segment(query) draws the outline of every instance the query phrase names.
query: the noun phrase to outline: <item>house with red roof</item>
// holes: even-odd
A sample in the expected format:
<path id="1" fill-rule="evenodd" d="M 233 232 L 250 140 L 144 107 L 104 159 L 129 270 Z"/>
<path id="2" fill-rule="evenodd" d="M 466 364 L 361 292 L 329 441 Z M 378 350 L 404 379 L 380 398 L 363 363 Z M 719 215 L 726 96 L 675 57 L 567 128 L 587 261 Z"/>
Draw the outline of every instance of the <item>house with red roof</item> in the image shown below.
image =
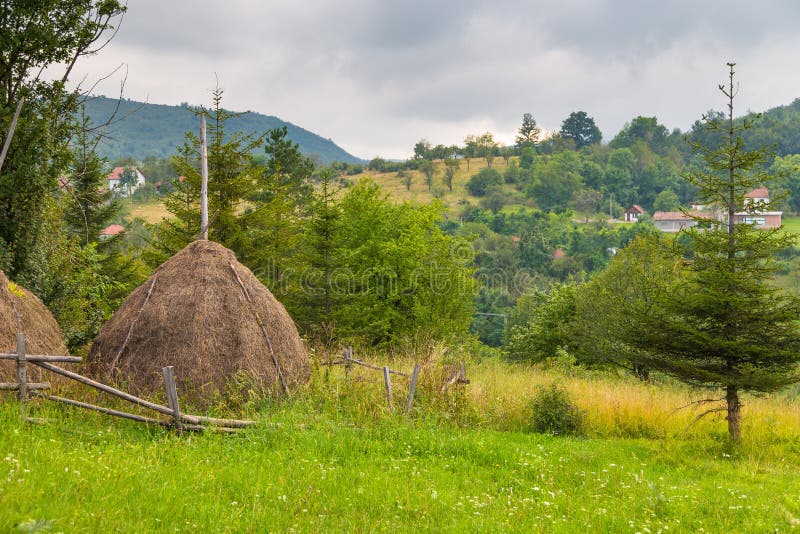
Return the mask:
<path id="1" fill-rule="evenodd" d="M 120 183 L 126 167 L 115 167 L 108 176 L 109 190 L 116 192 L 123 195 L 127 195 L 128 193 L 127 188 Z M 144 185 L 146 180 L 145 177 L 138 168 L 132 166 L 131 170 L 136 174 L 136 183 L 131 188 L 131 194 L 142 185 Z"/>
<path id="2" fill-rule="evenodd" d="M 640 216 L 646 213 L 644 209 L 641 206 L 634 204 L 625 211 L 625 222 L 637 222 Z"/>
<path id="3" fill-rule="evenodd" d="M 744 206 L 745 210 L 735 213 L 734 223 L 738 224 L 742 223 L 755 225 L 755 227 L 767 229 L 780 227 L 782 224 L 782 211 L 775 211 L 769 209 L 770 198 L 768 189 L 764 187 L 752 190 L 744 195 Z"/>
<path id="4" fill-rule="evenodd" d="M 100 239 L 107 239 L 121 234 L 125 232 L 125 228 L 118 224 L 112 224 L 100 231 Z"/>

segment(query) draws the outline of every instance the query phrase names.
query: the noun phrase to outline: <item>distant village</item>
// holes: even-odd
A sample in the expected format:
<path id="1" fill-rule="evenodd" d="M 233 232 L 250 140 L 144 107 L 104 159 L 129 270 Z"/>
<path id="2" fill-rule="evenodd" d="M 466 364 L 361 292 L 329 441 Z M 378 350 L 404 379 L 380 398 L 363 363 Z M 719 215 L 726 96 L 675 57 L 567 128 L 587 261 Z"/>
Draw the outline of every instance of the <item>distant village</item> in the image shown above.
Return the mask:
<path id="1" fill-rule="evenodd" d="M 745 205 L 743 210 L 735 213 L 735 223 L 753 224 L 755 227 L 767 229 L 780 227 L 782 223 L 782 211 L 775 211 L 769 210 L 770 198 L 768 188 L 757 188 L 745 194 Z M 695 217 L 709 218 L 723 222 L 727 220 L 727 213 L 715 206 L 700 204 L 693 204 L 688 212 L 674 211 L 666 212 L 657 210 L 652 217 L 654 226 L 661 231 L 669 233 L 675 233 L 685 228 L 696 226 L 698 222 Z M 640 205 L 633 205 L 625 211 L 625 222 L 636 222 L 647 213 Z"/>

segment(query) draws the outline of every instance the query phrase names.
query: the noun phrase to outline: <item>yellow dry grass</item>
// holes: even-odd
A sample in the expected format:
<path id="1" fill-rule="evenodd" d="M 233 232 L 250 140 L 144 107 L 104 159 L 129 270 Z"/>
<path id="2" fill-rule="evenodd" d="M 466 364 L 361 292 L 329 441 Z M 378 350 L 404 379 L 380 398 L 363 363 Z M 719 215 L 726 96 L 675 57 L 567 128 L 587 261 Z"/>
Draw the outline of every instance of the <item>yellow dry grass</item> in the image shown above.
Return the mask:
<path id="1" fill-rule="evenodd" d="M 469 374 L 472 382 L 468 387 L 468 396 L 476 411 L 501 422 L 503 427 L 523 429 L 530 414 L 529 404 L 536 392 L 554 383 L 565 388 L 577 406 L 584 410 L 590 434 L 602 436 L 645 437 L 677 436 L 687 434 L 724 433 L 728 430 L 723 412 L 712 413 L 696 422 L 696 417 L 708 409 L 721 406 L 721 402 L 696 404 L 685 407 L 694 401 L 723 396 L 720 391 L 692 388 L 664 378 L 643 382 L 631 376 L 619 374 L 583 371 L 573 369 L 516 365 L 490 360 L 472 367 Z M 757 441 L 768 439 L 795 439 L 800 433 L 800 399 L 785 392 L 760 397 L 743 395 L 742 428 L 746 440 Z"/>
<path id="2" fill-rule="evenodd" d="M 152 224 L 158 223 L 164 218 L 169 217 L 170 213 L 166 209 L 160 199 L 154 199 L 145 203 L 136 202 L 132 204 L 127 201 L 123 202 L 122 207 L 122 215 L 130 219 L 140 218 L 146 222 Z"/>
<path id="3" fill-rule="evenodd" d="M 361 174 L 346 178 L 355 181 L 367 176 L 380 185 L 383 191 L 395 202 L 403 202 L 430 203 L 434 198 L 434 192 L 441 191 L 441 200 L 445 206 L 449 208 L 453 207 L 461 200 L 467 200 L 476 205 L 478 199 L 467 192 L 466 185 L 470 177 L 487 166 L 486 160 L 481 158 L 471 158 L 467 168 L 467 159 L 459 159 L 459 166 L 453 180 L 453 191 L 451 192 L 444 183 L 445 167 L 443 161 L 434 161 L 435 170 L 431 191 L 429 191 L 424 174 L 418 171 L 404 171 L 412 176 L 412 186 L 407 190 L 403 179 L 396 172 L 380 173 L 368 170 Z M 507 165 L 503 158 L 498 157 L 493 160 L 492 167 L 503 173 Z"/>

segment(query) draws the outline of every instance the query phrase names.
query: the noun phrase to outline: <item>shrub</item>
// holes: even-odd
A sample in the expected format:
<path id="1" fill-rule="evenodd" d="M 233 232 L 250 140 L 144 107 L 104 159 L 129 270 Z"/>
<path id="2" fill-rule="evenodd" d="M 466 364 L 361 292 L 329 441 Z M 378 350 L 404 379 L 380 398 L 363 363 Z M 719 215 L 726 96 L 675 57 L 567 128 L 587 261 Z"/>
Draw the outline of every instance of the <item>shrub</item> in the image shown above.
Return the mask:
<path id="1" fill-rule="evenodd" d="M 584 425 L 584 413 L 573 403 L 568 394 L 564 389 L 555 384 L 551 384 L 550 386 L 538 392 L 532 401 L 531 406 L 532 411 L 531 428 L 534 432 L 558 435 L 579 435 L 583 433 Z"/>
<path id="2" fill-rule="evenodd" d="M 477 197 L 484 196 L 492 186 L 498 186 L 503 184 L 503 176 L 496 170 L 488 167 L 483 169 L 473 176 L 470 179 L 467 184 L 467 189 L 470 194 Z"/>

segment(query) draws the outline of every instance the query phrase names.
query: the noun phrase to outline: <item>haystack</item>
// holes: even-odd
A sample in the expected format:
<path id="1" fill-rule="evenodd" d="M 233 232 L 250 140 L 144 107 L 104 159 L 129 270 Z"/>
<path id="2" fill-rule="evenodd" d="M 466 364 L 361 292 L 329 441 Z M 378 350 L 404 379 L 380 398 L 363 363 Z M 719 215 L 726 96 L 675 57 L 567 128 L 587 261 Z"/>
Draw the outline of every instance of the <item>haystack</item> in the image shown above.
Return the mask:
<path id="1" fill-rule="evenodd" d="M 163 391 L 161 369 L 166 366 L 174 366 L 179 395 L 200 403 L 213 399 L 216 394 L 224 393 L 234 378 L 240 383 L 277 392 L 288 390 L 308 380 L 311 367 L 294 323 L 282 304 L 257 279 L 249 269 L 238 262 L 233 252 L 219 244 L 204 239 L 192 243 L 159 267 L 148 280 L 131 294 L 99 333 L 92 346 L 89 360 L 94 373 L 103 379 L 119 383 L 132 393 L 145 394 Z"/>
<path id="2" fill-rule="evenodd" d="M 26 354 L 62 355 L 68 354 L 59 326 L 50 312 L 37 296 L 25 289 L 10 282 L 4 273 L 0 270 L 0 353 L 15 353 L 17 346 L 16 335 L 19 331 L 26 335 Z M 16 382 L 15 362 L 7 360 L 0 360 L 0 382 L 9 381 Z M 41 372 L 37 366 L 29 366 L 28 375 L 30 381 L 41 381 Z M 52 381 L 51 376 L 45 379 Z"/>

